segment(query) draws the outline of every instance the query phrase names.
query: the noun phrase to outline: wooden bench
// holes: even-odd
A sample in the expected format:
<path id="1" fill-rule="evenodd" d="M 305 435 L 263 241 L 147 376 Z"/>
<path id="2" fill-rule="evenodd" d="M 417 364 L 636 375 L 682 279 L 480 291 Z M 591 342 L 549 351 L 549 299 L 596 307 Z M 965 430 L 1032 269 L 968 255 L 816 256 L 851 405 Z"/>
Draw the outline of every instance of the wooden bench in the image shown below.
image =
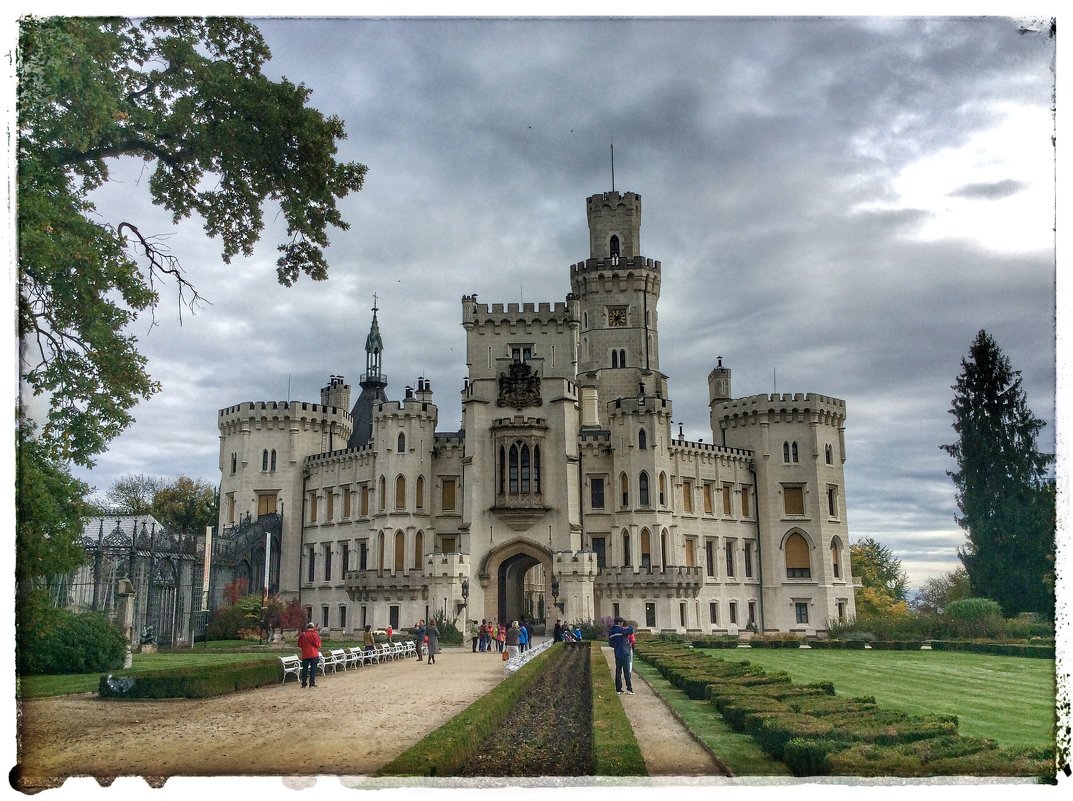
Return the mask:
<path id="1" fill-rule="evenodd" d="M 297 655 L 291 655 L 293 656 L 279 657 L 283 672 L 283 676 L 281 684 L 285 682 L 288 675 L 294 675 L 296 680 L 300 680 L 300 675 L 302 664 L 301 658 Z"/>

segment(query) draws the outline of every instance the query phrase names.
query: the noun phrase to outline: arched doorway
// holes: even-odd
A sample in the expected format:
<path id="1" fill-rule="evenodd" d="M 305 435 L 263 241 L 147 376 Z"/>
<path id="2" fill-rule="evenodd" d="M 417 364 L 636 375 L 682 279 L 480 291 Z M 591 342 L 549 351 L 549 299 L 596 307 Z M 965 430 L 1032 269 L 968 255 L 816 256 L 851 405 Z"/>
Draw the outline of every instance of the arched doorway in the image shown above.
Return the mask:
<path id="1" fill-rule="evenodd" d="M 552 556 L 545 546 L 527 539 L 517 539 L 500 547 L 486 557 L 481 573 L 491 579 L 485 592 L 483 615 L 489 619 L 508 623 L 523 618 L 538 625 L 544 623 L 551 608 L 550 592 L 552 571 Z"/>

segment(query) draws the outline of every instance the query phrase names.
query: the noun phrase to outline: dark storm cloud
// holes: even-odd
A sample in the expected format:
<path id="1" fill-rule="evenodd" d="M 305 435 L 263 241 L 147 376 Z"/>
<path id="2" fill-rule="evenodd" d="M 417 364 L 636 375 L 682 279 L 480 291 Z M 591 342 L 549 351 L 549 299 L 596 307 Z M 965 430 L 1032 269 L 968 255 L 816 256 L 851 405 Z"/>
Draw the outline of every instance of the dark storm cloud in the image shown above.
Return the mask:
<path id="1" fill-rule="evenodd" d="M 643 195 L 642 253 L 664 263 L 659 315 L 661 368 L 669 377 L 676 418 L 688 437 L 710 439 L 706 377 L 720 355 L 734 371 L 734 394 L 812 391 L 844 398 L 848 406 L 846 482 L 851 536 L 876 535 L 904 559 L 915 579 L 956 561 L 957 529 L 948 457 L 937 447 L 950 439 L 950 388 L 976 331 L 987 327 L 1023 374 L 1031 406 L 1054 429 L 1054 268 L 1051 236 L 1022 230 L 1021 241 L 1001 252 L 963 237 L 918 235 L 943 209 L 900 197 L 897 181 L 904 168 L 945 150 L 957 150 L 1023 107 L 1049 107 L 1053 41 L 1017 34 L 1015 20 L 834 18 L 260 20 L 274 57 L 267 72 L 311 87 L 313 105 L 347 123 L 341 155 L 370 165 L 365 189 L 341 204 L 352 229 L 332 236 L 329 282 L 278 287 L 273 266 L 279 221 L 270 210 L 266 235 L 254 258 L 224 268 L 217 243 L 205 242 L 195 226 L 182 226 L 170 241 L 213 304 L 179 327 L 166 304 L 158 312 L 158 328 L 136 332 L 165 391 L 137 409 L 138 422 L 112 445 L 90 480 L 102 489 L 128 471 L 218 478 L 217 410 L 245 399 L 316 399 L 329 375 L 343 373 L 355 389 L 375 292 L 392 398 L 421 374 L 432 381 L 443 431 L 458 429 L 465 350 L 459 298 L 475 291 L 480 302 L 559 301 L 569 290 L 569 265 L 588 256 L 584 197 L 611 188 L 610 142 L 614 142 L 615 187 Z M 941 193 L 977 209 L 1042 191 L 1035 175 L 967 173 Z M 102 202 L 102 214 L 151 220 L 158 231 L 173 231 L 168 218 L 149 209 L 135 171 Z M 1032 143 L 1014 143 L 990 157 L 1004 163 Z"/>

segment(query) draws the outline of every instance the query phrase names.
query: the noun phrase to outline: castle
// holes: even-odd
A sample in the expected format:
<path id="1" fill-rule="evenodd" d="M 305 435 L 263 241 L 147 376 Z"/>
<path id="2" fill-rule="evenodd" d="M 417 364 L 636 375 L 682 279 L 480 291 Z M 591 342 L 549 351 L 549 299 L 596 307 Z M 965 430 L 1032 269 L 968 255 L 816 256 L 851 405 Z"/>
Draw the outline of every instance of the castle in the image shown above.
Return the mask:
<path id="1" fill-rule="evenodd" d="M 247 554 L 237 564 L 254 590 L 267 581 L 272 593 L 299 598 L 313 623 L 345 634 L 365 627 L 408 627 L 439 612 L 454 620 L 574 621 L 621 615 L 646 630 L 717 633 L 790 631 L 812 635 L 854 615 L 843 470 L 845 401 L 817 394 L 732 395 L 731 370 L 718 359 L 707 379 L 713 445 L 674 436 L 668 377 L 660 370 L 657 308 L 662 276 L 661 263 L 640 255 L 641 196 L 613 191 L 588 197 L 589 258 L 570 267 L 570 292 L 561 303 L 485 304 L 472 295 L 460 300 L 468 371 L 462 390 L 462 428 L 440 433 L 432 386 L 422 376 L 401 400 L 389 400 L 375 303 L 358 398 L 351 407 L 351 386 L 332 375 L 318 402 L 248 401 L 219 411 L 221 487 L 220 534 Z"/>

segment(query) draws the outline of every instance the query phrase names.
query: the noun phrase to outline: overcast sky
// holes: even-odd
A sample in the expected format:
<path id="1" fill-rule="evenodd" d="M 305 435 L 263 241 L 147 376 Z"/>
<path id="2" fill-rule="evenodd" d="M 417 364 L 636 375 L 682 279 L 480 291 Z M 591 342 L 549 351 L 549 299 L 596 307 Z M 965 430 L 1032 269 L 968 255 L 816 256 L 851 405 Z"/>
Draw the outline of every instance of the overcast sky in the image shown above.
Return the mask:
<path id="1" fill-rule="evenodd" d="M 332 236 L 329 281 L 283 288 L 275 282 L 275 249 L 283 234 L 273 215 L 255 257 L 222 264 L 219 244 L 147 205 L 147 174 L 137 165 L 115 165 L 114 180 L 98 197 L 102 221 L 132 220 L 164 236 L 209 304 L 179 323 L 174 296 L 165 294 L 151 329 L 146 318 L 133 329 L 163 391 L 136 409 L 137 421 L 82 478 L 102 493 L 122 474 L 141 473 L 219 480 L 217 411 L 250 400 L 315 400 L 331 374 L 343 374 L 356 392 L 375 292 L 391 398 L 422 376 L 431 379 L 443 431 L 458 430 L 465 350 L 460 297 L 477 292 L 480 302 L 561 302 L 569 290 L 569 265 L 589 256 L 584 198 L 613 188 L 609 144 L 614 141 L 614 188 L 642 195 L 641 253 L 662 261 L 661 362 L 685 437 L 710 442 L 706 377 L 720 355 L 733 372 L 733 393 L 812 392 L 842 397 L 847 403 L 845 488 L 851 539 L 873 536 L 894 550 L 914 584 L 957 566 L 956 549 L 962 542 L 943 443 L 952 442 L 951 388 L 976 332 L 986 328 L 1022 375 L 1031 410 L 1046 422 L 1040 448 L 1054 449 L 1055 381 L 1054 151 L 1051 144 L 1054 41 L 1010 18 L 721 18 L 681 19 L 258 19 L 273 54 L 266 73 L 308 85 L 313 106 L 346 122 L 340 156 L 369 165 L 365 189 L 341 203 L 351 229 Z"/>

